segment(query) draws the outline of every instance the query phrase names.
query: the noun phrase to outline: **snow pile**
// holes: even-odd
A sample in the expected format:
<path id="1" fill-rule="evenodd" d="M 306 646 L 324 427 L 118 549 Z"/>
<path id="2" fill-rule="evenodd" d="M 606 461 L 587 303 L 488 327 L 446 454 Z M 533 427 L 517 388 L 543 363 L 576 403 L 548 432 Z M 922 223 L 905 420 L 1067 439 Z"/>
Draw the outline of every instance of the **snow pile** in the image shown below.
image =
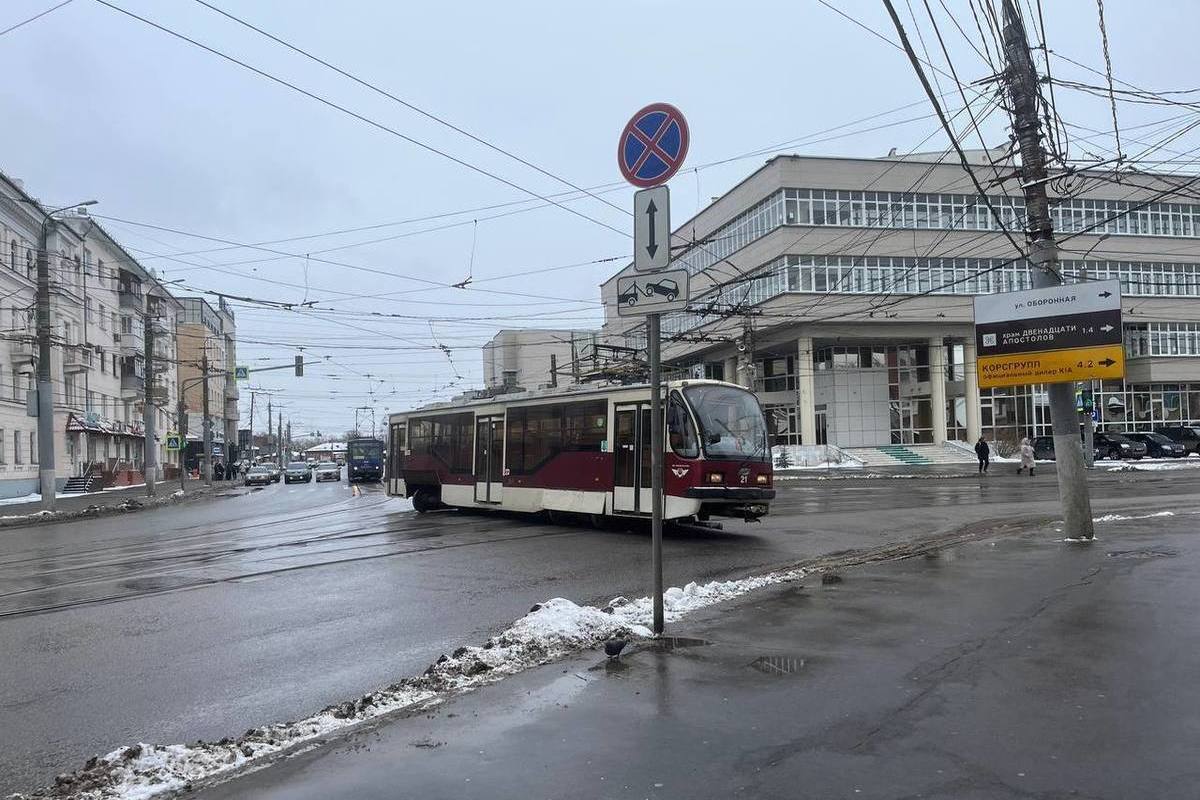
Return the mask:
<path id="1" fill-rule="evenodd" d="M 1093 519 L 1094 523 L 1123 521 L 1167 517 L 1174 516 L 1176 512 L 1170 511 L 1163 511 L 1142 515 L 1133 515 L 1107 514 Z"/>
<path id="2" fill-rule="evenodd" d="M 1143 461 L 1132 463 L 1127 462 L 1107 468 L 1108 472 L 1172 471 L 1177 470 L 1195 469 L 1200 468 L 1200 463 L 1177 459 L 1173 460 Z"/>
<path id="3" fill-rule="evenodd" d="M 135 744 L 89 760 L 80 771 L 56 778 L 55 785 L 13 798 L 74 798 L 78 800 L 145 800 L 160 794 L 189 790 L 194 782 L 224 773 L 375 717 L 404 710 L 427 708 L 454 694 L 472 690 L 524 670 L 600 644 L 611 638 L 649 637 L 653 603 L 648 596 L 631 601 L 619 596 L 602 609 L 576 604 L 564 598 L 554 598 L 538 604 L 506 630 L 480 646 L 462 647 L 440 658 L 420 675 L 407 678 L 354 700 L 330 706 L 304 719 L 252 728 L 239 737 L 185 745 Z M 796 569 L 732 581 L 716 581 L 669 588 L 664 594 L 665 616 L 669 620 L 763 587 L 794 580 L 807 573 Z"/>

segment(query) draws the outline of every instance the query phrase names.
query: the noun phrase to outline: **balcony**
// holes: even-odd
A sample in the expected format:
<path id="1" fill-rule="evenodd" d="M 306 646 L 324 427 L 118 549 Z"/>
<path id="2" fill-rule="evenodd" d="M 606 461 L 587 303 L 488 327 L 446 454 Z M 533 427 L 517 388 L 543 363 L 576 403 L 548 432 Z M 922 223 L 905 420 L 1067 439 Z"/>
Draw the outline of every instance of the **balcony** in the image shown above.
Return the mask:
<path id="1" fill-rule="evenodd" d="M 144 294 L 139 291 L 130 291 L 123 288 L 119 292 L 119 306 L 123 309 L 140 312 L 144 311 L 145 301 Z"/>
<path id="2" fill-rule="evenodd" d="M 114 333 L 114 344 L 120 355 L 125 356 L 130 356 L 142 354 L 144 349 L 144 343 L 141 333 Z"/>
<path id="3" fill-rule="evenodd" d="M 11 362 L 18 363 L 27 363 L 36 358 L 37 352 L 37 347 L 34 341 L 31 339 L 10 340 L 9 345 L 9 358 Z"/>
<path id="4" fill-rule="evenodd" d="M 84 372 L 92 368 L 94 360 L 94 354 L 91 349 L 80 346 L 68 346 L 63 353 L 63 369 L 65 373 L 75 373 Z"/>

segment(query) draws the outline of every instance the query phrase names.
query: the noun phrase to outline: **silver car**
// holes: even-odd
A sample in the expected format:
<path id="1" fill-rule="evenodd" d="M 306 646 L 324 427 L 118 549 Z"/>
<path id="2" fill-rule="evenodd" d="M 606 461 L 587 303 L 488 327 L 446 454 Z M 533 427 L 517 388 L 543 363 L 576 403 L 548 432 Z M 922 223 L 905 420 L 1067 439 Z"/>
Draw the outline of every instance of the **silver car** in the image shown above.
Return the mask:
<path id="1" fill-rule="evenodd" d="M 314 473 L 316 482 L 327 481 L 340 481 L 341 469 L 336 463 L 330 462 L 320 462 L 315 468 Z"/>

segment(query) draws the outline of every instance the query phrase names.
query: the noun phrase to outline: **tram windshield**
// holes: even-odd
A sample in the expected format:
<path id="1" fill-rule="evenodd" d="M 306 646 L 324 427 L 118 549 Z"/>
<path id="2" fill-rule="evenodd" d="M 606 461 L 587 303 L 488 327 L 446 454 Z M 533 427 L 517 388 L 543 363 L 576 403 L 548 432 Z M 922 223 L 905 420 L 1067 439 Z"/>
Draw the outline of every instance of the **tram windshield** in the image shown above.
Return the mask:
<path id="1" fill-rule="evenodd" d="M 755 459 L 764 460 L 768 458 L 767 427 L 763 412 L 755 396 L 747 390 L 731 386 L 714 384 L 702 384 L 685 387 L 684 394 L 698 419 L 705 455 L 710 458 L 723 459 Z"/>

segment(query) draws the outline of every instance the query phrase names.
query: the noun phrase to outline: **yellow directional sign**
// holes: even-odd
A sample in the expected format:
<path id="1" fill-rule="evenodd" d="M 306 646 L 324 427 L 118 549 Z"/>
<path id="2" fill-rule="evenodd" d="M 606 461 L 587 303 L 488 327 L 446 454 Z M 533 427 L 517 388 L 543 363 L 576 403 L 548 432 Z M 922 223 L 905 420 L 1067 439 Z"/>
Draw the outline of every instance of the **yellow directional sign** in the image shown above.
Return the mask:
<path id="1" fill-rule="evenodd" d="M 1118 379 L 1124 376 L 1124 350 L 1122 344 L 1111 345 L 977 357 L 979 388 L 1006 387 L 1042 383 L 1071 382 L 1092 379 Z"/>
<path id="2" fill-rule="evenodd" d="M 981 388 L 989 388 L 1124 378 L 1120 285 L 1118 280 L 1105 280 L 980 296 L 974 299 L 978 383 Z"/>

